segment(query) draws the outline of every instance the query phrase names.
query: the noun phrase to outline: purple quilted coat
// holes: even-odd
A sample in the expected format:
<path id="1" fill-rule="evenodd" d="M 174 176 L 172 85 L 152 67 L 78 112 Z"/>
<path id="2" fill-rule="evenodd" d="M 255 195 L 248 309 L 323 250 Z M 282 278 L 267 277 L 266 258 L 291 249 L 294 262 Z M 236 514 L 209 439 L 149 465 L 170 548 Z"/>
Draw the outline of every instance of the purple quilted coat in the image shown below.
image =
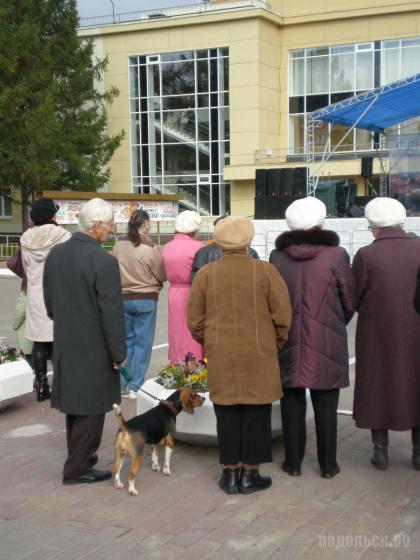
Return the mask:
<path id="1" fill-rule="evenodd" d="M 311 230 L 296 230 L 283 233 L 276 239 L 276 247 L 270 255 L 270 261 L 279 271 L 288 286 L 292 307 L 292 325 L 287 342 L 279 353 L 282 382 L 283 387 L 290 388 L 329 389 L 343 388 L 349 386 L 349 372 L 346 324 L 350 321 L 355 311 L 356 301 L 355 283 L 347 252 L 339 246 L 339 239 L 336 232 L 315 228 Z"/>

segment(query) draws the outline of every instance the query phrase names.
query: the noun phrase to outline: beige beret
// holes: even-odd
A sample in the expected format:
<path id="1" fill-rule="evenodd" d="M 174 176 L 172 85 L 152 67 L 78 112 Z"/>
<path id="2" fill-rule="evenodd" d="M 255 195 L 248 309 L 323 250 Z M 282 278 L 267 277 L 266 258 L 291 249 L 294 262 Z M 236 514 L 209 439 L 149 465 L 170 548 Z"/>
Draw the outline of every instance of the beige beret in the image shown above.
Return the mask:
<path id="1" fill-rule="evenodd" d="M 252 222 L 248 219 L 235 216 L 228 216 L 216 224 L 214 231 L 214 241 L 225 251 L 231 251 L 243 249 L 249 246 L 254 236 L 255 232 Z"/>

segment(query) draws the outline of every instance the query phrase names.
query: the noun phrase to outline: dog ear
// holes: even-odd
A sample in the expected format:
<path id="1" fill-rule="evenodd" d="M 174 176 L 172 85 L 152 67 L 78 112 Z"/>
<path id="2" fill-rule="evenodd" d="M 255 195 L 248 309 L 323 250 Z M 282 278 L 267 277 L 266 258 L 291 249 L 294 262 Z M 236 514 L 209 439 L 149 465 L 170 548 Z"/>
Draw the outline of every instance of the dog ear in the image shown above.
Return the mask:
<path id="1" fill-rule="evenodd" d="M 187 390 L 182 392 L 181 397 L 181 401 L 183 408 L 184 411 L 189 414 L 194 414 L 193 398 L 191 390 Z"/>

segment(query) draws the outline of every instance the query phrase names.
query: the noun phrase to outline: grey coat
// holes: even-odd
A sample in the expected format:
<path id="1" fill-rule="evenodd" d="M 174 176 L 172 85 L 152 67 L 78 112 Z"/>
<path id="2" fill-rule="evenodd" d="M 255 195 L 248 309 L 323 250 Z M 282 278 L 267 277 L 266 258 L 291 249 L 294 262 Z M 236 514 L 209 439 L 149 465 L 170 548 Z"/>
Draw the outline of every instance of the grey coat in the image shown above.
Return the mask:
<path id="1" fill-rule="evenodd" d="M 53 248 L 46 261 L 44 272 L 44 298 L 48 315 L 54 322 L 53 380 L 51 406 L 66 414 L 77 415 L 96 415 L 104 413 L 112 409 L 112 404 L 120 402 L 120 381 L 118 372 L 113 367 L 113 362 L 122 362 L 126 356 L 126 348 L 121 284 L 118 263 L 116 259 L 105 251 L 91 236 L 76 232 L 71 239 Z"/>

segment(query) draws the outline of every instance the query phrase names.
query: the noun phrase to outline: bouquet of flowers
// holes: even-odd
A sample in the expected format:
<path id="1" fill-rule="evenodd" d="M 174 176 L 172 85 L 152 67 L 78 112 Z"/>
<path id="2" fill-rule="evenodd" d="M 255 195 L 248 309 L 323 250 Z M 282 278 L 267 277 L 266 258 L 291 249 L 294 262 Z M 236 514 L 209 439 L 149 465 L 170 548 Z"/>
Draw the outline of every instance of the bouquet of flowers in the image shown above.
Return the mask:
<path id="1" fill-rule="evenodd" d="M 0 365 L 10 362 L 12 362 L 16 361 L 20 358 L 19 353 L 16 348 L 13 347 L 4 343 L 3 343 L 0 338 Z"/>
<path id="2" fill-rule="evenodd" d="M 207 368 L 206 364 L 207 360 L 199 361 L 190 353 L 185 356 L 184 361 L 177 363 L 169 362 L 158 374 L 156 381 L 167 389 L 177 389 L 183 387 L 190 387 L 199 392 L 208 392 L 207 377 Z"/>

